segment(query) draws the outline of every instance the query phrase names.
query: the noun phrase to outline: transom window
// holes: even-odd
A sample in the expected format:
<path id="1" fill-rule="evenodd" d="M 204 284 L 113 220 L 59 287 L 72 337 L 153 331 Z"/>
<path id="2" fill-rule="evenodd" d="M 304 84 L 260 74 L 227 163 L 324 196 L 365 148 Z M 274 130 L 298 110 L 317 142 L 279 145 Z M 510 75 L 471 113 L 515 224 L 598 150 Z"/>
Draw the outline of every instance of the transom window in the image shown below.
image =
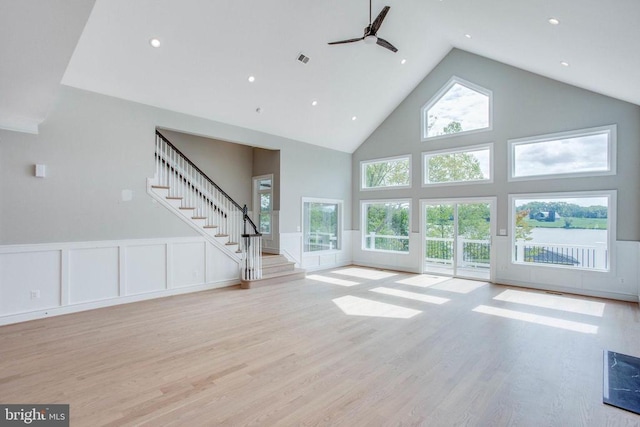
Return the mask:
<path id="1" fill-rule="evenodd" d="M 305 198 L 303 200 L 303 238 L 304 242 L 303 249 L 304 252 L 313 252 L 337 250 L 341 249 L 341 239 L 340 232 L 341 228 L 342 200 L 336 200 Z"/>
<path id="2" fill-rule="evenodd" d="M 465 132 L 488 130 L 492 129 L 492 92 L 486 89 L 454 76 L 422 109 L 422 139 L 426 140 L 430 138 L 444 137 Z"/>
<path id="3" fill-rule="evenodd" d="M 512 262 L 534 266 L 548 266 L 590 270 L 611 271 L 610 261 L 613 257 L 611 253 L 615 239 L 615 219 L 616 191 L 611 191 L 591 192 L 511 195 L 512 247 Z"/>
<path id="4" fill-rule="evenodd" d="M 362 249 L 364 250 L 409 253 L 410 206 L 411 204 L 409 200 L 380 200 L 378 201 L 363 201 L 361 204 L 362 220 L 361 227 L 363 231 L 362 236 Z"/>
<path id="5" fill-rule="evenodd" d="M 451 150 L 446 150 L 423 153 L 423 168 L 424 172 L 423 185 L 435 185 L 454 184 L 476 182 L 492 182 L 493 178 L 492 171 L 493 144 L 482 145 Z"/>
<path id="6" fill-rule="evenodd" d="M 361 162 L 361 189 L 377 189 L 411 187 L 411 155 L 380 159 Z"/>
<path id="7" fill-rule="evenodd" d="M 607 175 L 616 174 L 615 162 L 616 144 L 616 125 L 600 127 L 517 139 L 509 141 L 511 151 L 509 180 L 538 179 L 560 176 L 565 177 L 576 176 Z"/>

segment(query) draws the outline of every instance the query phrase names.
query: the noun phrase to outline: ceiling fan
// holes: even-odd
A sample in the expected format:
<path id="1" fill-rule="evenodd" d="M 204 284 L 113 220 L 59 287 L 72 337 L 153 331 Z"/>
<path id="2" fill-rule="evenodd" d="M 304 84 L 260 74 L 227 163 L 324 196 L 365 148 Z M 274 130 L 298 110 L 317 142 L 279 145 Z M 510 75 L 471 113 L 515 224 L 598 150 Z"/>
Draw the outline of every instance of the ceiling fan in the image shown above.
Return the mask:
<path id="1" fill-rule="evenodd" d="M 373 22 L 371 20 L 371 0 L 369 0 L 369 25 L 365 28 L 363 37 L 327 43 L 330 45 L 350 43 L 364 40 L 366 43 L 371 44 L 375 43 L 392 51 L 393 52 L 397 52 L 397 48 L 387 41 L 377 36 L 377 33 L 390 8 L 389 6 L 385 6 Z"/>

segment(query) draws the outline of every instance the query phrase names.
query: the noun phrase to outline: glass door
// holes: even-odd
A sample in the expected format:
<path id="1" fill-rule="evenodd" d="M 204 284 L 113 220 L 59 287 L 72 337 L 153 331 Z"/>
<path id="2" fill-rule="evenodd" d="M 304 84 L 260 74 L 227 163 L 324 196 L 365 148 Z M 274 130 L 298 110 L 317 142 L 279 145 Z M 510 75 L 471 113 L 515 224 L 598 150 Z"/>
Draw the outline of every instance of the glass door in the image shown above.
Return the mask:
<path id="1" fill-rule="evenodd" d="M 493 230 L 492 213 L 494 209 L 494 200 L 456 200 L 435 202 L 423 201 L 424 271 L 432 273 L 487 280 L 491 279 L 491 237 Z"/>
<path id="2" fill-rule="evenodd" d="M 455 275 L 455 259 L 454 254 L 456 229 L 455 224 L 455 204 L 425 204 L 424 212 L 425 220 L 425 263 L 426 271 L 439 274 Z"/>

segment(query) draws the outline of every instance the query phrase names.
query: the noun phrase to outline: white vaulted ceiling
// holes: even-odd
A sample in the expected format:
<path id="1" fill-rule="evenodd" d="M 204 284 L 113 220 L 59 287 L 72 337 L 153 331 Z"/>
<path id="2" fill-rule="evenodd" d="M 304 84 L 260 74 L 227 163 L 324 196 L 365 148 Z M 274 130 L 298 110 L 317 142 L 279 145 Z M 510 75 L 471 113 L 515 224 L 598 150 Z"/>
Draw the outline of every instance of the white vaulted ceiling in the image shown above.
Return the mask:
<path id="1" fill-rule="evenodd" d="M 640 104 L 640 59 L 636 44 L 640 37 L 640 1 L 636 0 L 509 0 L 373 0 L 374 18 L 385 4 L 392 7 L 378 34 L 398 47 L 397 53 L 364 42 L 329 47 L 326 42 L 361 36 L 368 21 L 368 0 L 237 0 L 97 0 L 61 82 L 67 85 L 348 152 L 354 151 L 451 49 L 455 47 L 610 96 Z M 306 66 L 295 59 L 301 51 L 311 59 Z M 152 48 L 148 41 L 155 37 L 161 41 L 161 48 Z M 64 26 L 66 14 L 50 16 Z M 560 20 L 559 26 L 548 23 L 551 16 Z M 247 82 L 252 74 L 256 82 Z"/>

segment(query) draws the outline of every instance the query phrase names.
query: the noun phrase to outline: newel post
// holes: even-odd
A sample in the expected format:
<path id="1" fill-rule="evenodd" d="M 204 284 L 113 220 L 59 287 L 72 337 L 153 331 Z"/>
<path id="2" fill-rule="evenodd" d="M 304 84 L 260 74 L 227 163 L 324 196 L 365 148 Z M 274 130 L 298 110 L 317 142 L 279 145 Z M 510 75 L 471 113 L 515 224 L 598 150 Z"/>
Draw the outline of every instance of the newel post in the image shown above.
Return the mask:
<path id="1" fill-rule="evenodd" d="M 246 227 L 248 209 L 246 204 L 245 204 L 242 209 L 243 215 L 243 234 L 247 234 Z"/>

